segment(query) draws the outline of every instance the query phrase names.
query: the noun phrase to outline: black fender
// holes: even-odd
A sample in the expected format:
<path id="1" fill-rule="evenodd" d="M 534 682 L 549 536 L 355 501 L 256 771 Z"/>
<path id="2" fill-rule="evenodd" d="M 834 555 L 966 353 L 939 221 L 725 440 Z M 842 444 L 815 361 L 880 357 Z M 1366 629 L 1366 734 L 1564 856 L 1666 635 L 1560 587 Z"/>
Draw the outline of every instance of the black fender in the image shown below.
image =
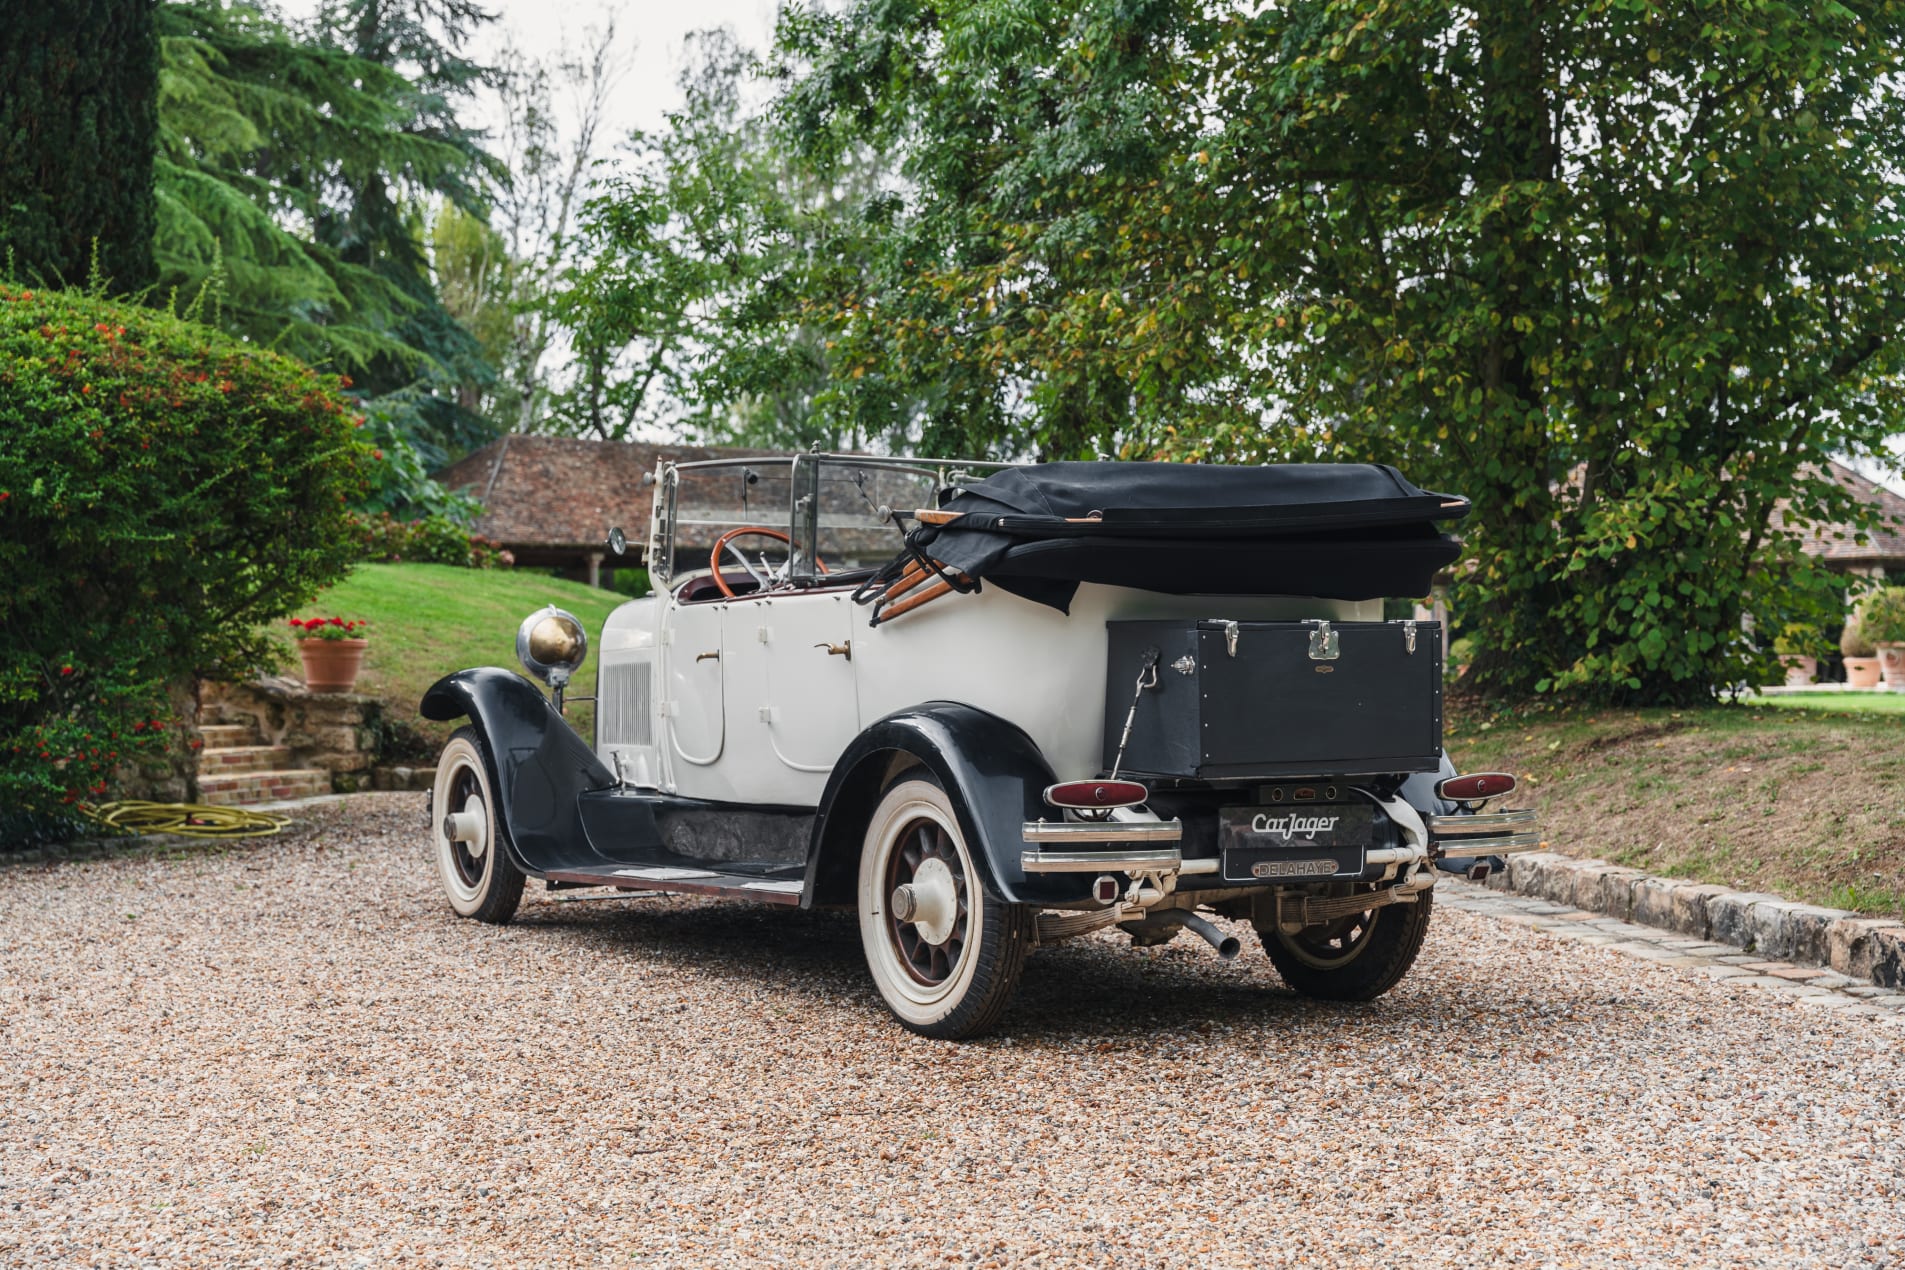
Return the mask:
<path id="1" fill-rule="evenodd" d="M 1457 804 L 1437 797 L 1433 789 L 1439 781 L 1461 774 L 1445 751 L 1441 755 L 1439 770 L 1434 773 L 1417 773 L 1410 776 L 1399 790 L 1399 796 L 1424 817 L 1439 815 L 1462 814 L 1464 809 Z M 1437 860 L 1435 866 L 1438 870 L 1459 874 L 1467 874 L 1476 862 L 1466 858 L 1452 860 Z M 1505 870 L 1506 862 L 1500 857 L 1488 857 L 1487 861 L 1496 872 Z"/>
<path id="2" fill-rule="evenodd" d="M 587 841 L 577 803 L 582 793 L 614 787 L 614 777 L 532 681 L 514 672 L 494 667 L 463 670 L 440 679 L 423 696 L 419 708 L 424 718 L 442 722 L 468 717 L 475 728 L 499 805 L 504 848 L 520 869 L 537 875 L 574 855 L 576 844 Z"/>
<path id="3" fill-rule="evenodd" d="M 890 714 L 863 730 L 837 761 L 825 789 L 814 826 L 803 890 L 803 906 L 855 903 L 858 862 L 871 813 L 896 765 L 923 766 L 949 794 L 963 833 L 990 893 L 1009 902 L 1056 902 L 1083 894 L 1075 878 L 1026 876 L 1021 865 L 1024 824 L 1047 813 L 1042 792 L 1057 779 L 1036 744 L 1021 728 L 999 717 L 960 703 L 934 700 Z"/>

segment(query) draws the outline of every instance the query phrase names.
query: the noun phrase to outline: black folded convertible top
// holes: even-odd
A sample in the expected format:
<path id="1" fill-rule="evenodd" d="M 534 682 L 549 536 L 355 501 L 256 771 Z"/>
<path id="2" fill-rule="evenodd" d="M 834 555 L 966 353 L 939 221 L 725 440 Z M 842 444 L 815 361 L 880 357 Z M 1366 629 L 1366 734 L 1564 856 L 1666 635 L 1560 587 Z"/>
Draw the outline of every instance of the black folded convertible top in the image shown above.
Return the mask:
<path id="1" fill-rule="evenodd" d="M 1170 463 L 1064 462 L 1007 469 L 949 494 L 940 510 L 956 514 L 944 524 L 922 524 L 908 532 L 909 558 L 927 557 L 975 581 L 990 580 L 1010 591 L 1066 611 L 1079 582 L 1096 582 L 1178 594 L 1317 596 L 1353 600 L 1427 594 L 1435 572 L 1456 560 L 1460 548 L 1436 523 L 1467 514 L 1465 500 L 1422 490 L 1390 466 L 1370 464 L 1283 464 L 1252 467 Z"/>

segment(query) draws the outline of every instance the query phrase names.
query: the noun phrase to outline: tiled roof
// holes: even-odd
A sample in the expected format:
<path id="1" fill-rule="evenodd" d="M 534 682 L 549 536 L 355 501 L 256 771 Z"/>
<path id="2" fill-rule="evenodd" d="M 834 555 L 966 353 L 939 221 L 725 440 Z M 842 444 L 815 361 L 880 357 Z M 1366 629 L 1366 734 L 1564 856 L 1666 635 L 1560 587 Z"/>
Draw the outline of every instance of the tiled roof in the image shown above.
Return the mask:
<path id="1" fill-rule="evenodd" d="M 471 528 L 510 547 L 600 548 L 610 527 L 620 525 L 632 541 L 641 542 L 647 534 L 654 487 L 642 485 L 642 475 L 653 472 L 663 458 L 686 461 L 783 453 L 739 448 L 621 442 L 513 434 L 468 455 L 437 475 L 446 487 L 473 495 L 485 508 Z"/>
<path id="2" fill-rule="evenodd" d="M 1857 542 L 1855 529 L 1843 524 L 1812 525 L 1805 529 L 1802 550 L 1841 565 L 1894 563 L 1905 561 L 1905 498 L 1835 461 L 1829 465 L 1831 476 L 1858 498 L 1877 510 L 1875 526 L 1865 531 L 1867 540 L 1863 546 Z"/>

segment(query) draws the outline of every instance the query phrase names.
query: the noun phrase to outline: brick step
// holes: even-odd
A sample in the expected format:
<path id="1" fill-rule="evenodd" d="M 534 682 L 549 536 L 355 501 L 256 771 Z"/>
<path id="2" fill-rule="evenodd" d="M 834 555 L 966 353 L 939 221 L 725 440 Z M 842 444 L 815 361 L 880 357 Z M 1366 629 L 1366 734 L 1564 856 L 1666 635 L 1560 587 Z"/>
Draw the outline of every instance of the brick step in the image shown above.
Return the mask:
<path id="1" fill-rule="evenodd" d="M 332 793 L 331 774 L 323 769 L 301 769 L 285 771 L 244 772 L 200 777 L 200 800 L 207 804 L 221 806 L 239 806 L 315 796 Z"/>
<path id="2" fill-rule="evenodd" d="M 204 750 L 214 750 L 257 746 L 258 738 L 254 726 L 241 724 L 219 724 L 203 726 L 200 730 Z"/>
<path id="3" fill-rule="evenodd" d="M 198 770 L 201 777 L 234 774 L 244 772 L 266 772 L 289 769 L 293 763 L 290 748 L 278 746 L 245 745 L 204 749 L 199 756 Z"/>

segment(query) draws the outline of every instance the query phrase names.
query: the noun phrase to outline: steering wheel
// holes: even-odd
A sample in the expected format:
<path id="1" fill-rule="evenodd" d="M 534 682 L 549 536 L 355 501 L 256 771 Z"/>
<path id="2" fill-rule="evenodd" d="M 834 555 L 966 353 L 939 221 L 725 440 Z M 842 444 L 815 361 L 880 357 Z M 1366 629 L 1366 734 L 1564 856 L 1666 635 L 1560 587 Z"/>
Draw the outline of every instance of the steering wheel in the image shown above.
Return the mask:
<path id="1" fill-rule="evenodd" d="M 793 547 L 789 533 L 768 527 L 749 526 L 726 531 L 717 538 L 710 551 L 710 561 L 716 586 L 726 598 L 737 598 L 723 575 L 720 559 L 724 551 L 754 580 L 762 591 L 771 589 L 772 581 L 749 562 L 744 552 L 733 544 L 733 540 L 745 536 L 762 536 L 787 545 L 791 555 Z M 823 575 L 829 571 L 825 563 L 816 557 L 814 564 Z"/>

